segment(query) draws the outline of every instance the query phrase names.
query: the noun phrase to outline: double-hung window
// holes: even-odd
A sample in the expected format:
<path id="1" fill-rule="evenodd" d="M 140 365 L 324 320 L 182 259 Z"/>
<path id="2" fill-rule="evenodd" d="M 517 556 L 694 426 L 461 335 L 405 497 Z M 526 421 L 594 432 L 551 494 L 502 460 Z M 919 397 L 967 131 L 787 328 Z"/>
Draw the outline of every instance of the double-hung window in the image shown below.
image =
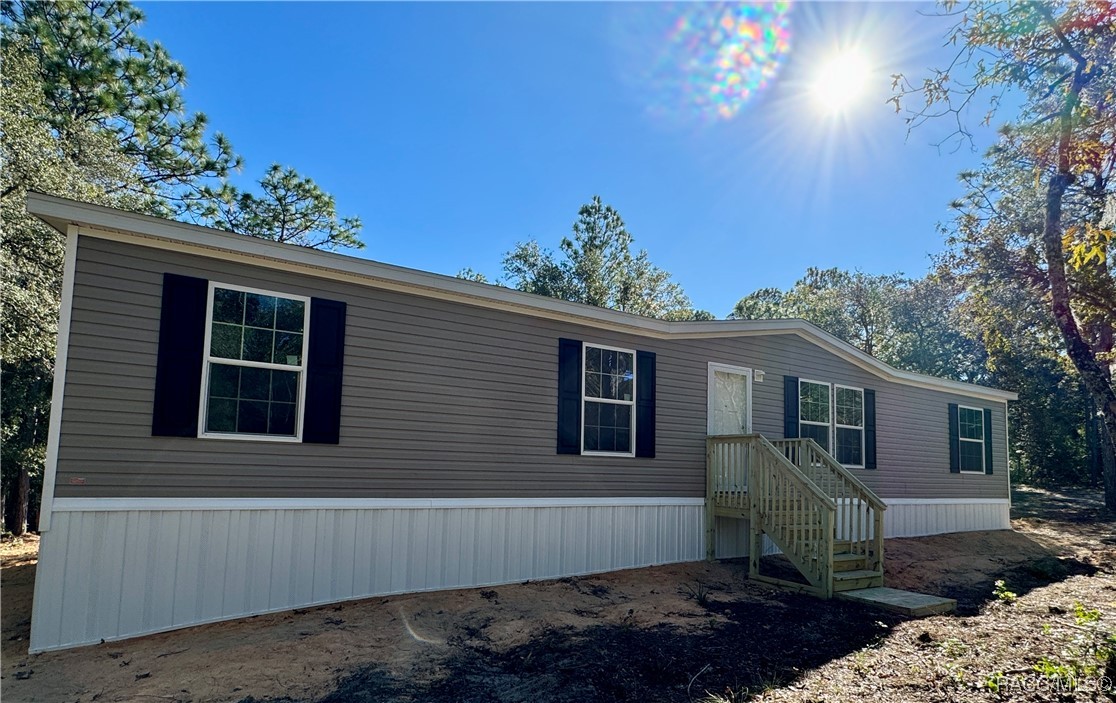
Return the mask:
<path id="1" fill-rule="evenodd" d="M 310 305 L 308 298 L 210 282 L 209 289 L 202 395 L 199 423 L 202 436 L 249 438 L 298 441 L 301 437 Z"/>
<path id="2" fill-rule="evenodd" d="M 830 433 L 832 420 L 831 387 L 829 383 L 801 380 L 799 388 L 800 412 L 800 437 L 813 439 L 827 452 L 830 448 Z"/>
<path id="3" fill-rule="evenodd" d="M 831 453 L 843 465 L 856 468 L 865 467 L 865 418 L 863 389 L 816 381 L 799 380 L 799 437 L 814 439 L 822 448 Z"/>
<path id="4" fill-rule="evenodd" d="M 985 473 L 985 449 L 984 410 L 959 405 L 958 412 L 959 467 L 961 472 Z"/>
<path id="5" fill-rule="evenodd" d="M 863 389 L 834 385 L 835 421 L 834 425 L 835 447 L 834 457 L 843 465 L 860 468 L 864 467 L 864 394 Z"/>
<path id="6" fill-rule="evenodd" d="M 633 446 L 635 410 L 636 369 L 634 351 L 600 346 L 585 343 L 583 347 L 582 416 L 582 452 L 586 454 L 600 453 L 613 455 L 634 456 Z"/>

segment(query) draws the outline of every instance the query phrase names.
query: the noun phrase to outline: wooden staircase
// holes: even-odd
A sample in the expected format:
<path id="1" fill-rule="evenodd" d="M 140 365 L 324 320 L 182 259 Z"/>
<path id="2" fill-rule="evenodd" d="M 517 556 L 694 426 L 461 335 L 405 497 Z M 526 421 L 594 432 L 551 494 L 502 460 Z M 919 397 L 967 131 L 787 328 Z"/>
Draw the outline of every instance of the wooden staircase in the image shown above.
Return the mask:
<path id="1" fill-rule="evenodd" d="M 769 440 L 758 434 L 708 437 L 707 444 L 707 552 L 710 559 L 714 558 L 716 517 L 749 519 L 749 572 L 753 579 L 810 593 L 828 599 L 835 593 L 883 586 L 883 513 L 886 507 L 883 501 L 811 439 Z M 805 584 L 759 573 L 765 535 L 807 580 Z"/>

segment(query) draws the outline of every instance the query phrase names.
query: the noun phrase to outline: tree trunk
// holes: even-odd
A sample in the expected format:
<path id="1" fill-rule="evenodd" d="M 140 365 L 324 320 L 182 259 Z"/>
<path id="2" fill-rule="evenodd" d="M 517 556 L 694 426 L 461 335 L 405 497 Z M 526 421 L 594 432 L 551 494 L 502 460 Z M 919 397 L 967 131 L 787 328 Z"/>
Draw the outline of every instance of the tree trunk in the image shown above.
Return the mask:
<path id="1" fill-rule="evenodd" d="M 6 508 L 5 517 L 7 521 L 6 528 L 15 536 L 21 536 L 27 532 L 31 521 L 31 486 L 30 481 L 31 473 L 26 456 L 19 463 L 18 480 L 10 487 L 5 497 Z M 32 447 L 37 444 L 41 425 L 40 418 L 43 408 L 36 402 L 24 408 L 19 433 L 19 441 L 23 447 Z M 43 380 L 40 376 L 32 383 L 29 396 L 38 402 Z M 37 468 L 41 480 L 44 468 L 40 464 Z M 35 526 L 37 529 L 37 509 L 35 515 Z"/>
<path id="2" fill-rule="evenodd" d="M 12 523 L 8 526 L 14 536 L 21 536 L 26 532 L 30 489 L 30 476 L 26 467 L 22 465 L 20 469 L 15 498 Z"/>
<path id="3" fill-rule="evenodd" d="M 1107 509 L 1111 512 L 1116 513 L 1116 507 L 1112 498 L 1116 495 L 1116 444 L 1102 434 L 1100 444 L 1101 464 L 1105 495 L 1105 502 Z"/>
<path id="4" fill-rule="evenodd" d="M 1086 465 L 1088 472 L 1088 481 L 1090 486 L 1099 486 L 1103 484 L 1104 464 L 1104 447 L 1101 440 L 1101 435 L 1103 428 L 1096 412 L 1096 407 L 1090 394 L 1083 388 L 1085 395 L 1085 406 L 1086 414 L 1084 424 Z"/>
<path id="5" fill-rule="evenodd" d="M 1062 206 L 1066 191 L 1074 179 L 1070 162 L 1070 151 L 1073 139 L 1074 113 L 1083 87 L 1093 76 L 1088 67 L 1079 63 L 1066 94 L 1060 113 L 1057 143 L 1057 169 L 1049 182 L 1046 196 L 1043 235 L 1044 252 L 1047 262 L 1052 314 L 1065 343 L 1068 356 L 1078 371 L 1103 421 L 1101 444 L 1110 447 L 1116 444 L 1116 394 L 1104 366 L 1098 359 L 1091 345 L 1086 342 L 1072 310 L 1070 289 L 1067 277 L 1063 246 Z M 1106 466 L 1104 472 L 1105 506 L 1116 513 L 1116 467 Z"/>

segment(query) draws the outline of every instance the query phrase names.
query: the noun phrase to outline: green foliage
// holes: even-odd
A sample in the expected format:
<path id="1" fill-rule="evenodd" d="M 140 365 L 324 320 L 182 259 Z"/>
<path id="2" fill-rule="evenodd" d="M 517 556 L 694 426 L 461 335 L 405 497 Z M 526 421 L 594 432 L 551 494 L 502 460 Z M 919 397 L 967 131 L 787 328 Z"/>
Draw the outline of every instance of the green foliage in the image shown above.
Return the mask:
<path id="1" fill-rule="evenodd" d="M 364 247 L 358 236 L 362 226 L 358 217 L 338 217 L 334 198 L 325 192 L 313 181 L 302 176 L 293 169 L 273 164 L 259 183 L 261 195 L 241 191 L 226 182 L 219 191 L 203 190 L 207 197 L 199 218 L 209 226 L 280 242 L 327 250 L 342 248 L 360 249 Z"/>
<path id="2" fill-rule="evenodd" d="M 958 658 L 968 653 L 969 647 L 961 640 L 953 636 L 942 641 L 939 645 L 944 655 L 950 658 Z"/>
<path id="3" fill-rule="evenodd" d="M 1062 685 L 1071 689 L 1075 680 L 1075 671 L 1073 667 L 1055 661 L 1046 657 L 1042 657 L 1038 663 L 1032 667 L 1035 672 L 1048 679 L 1060 682 Z"/>
<path id="4" fill-rule="evenodd" d="M 785 292 L 771 288 L 762 289 L 740 299 L 730 317 L 737 319 L 765 319 L 798 318 L 812 322 L 833 335 L 896 367 L 948 378 L 976 382 L 985 380 L 982 348 L 960 330 L 952 311 L 960 294 L 948 280 L 932 277 L 914 281 L 899 274 L 875 275 L 831 269 L 808 268 L 804 276 Z"/>
<path id="5" fill-rule="evenodd" d="M 138 185 L 132 160 L 118 150 L 115 136 L 89 126 L 71 129 L 63 142 L 44 117 L 51 110 L 46 102 L 40 59 L 31 48 L 30 40 L 18 34 L 6 34 L 0 50 L 0 124 L 4 125 L 0 146 L 0 219 L 4 225 L 0 259 L 4 273 L 0 287 L 4 305 L 0 322 L 0 350 L 3 402 L 0 406 L 0 462 L 3 468 L 2 485 L 6 497 L 18 495 L 20 474 L 31 476 L 33 492 L 41 473 L 51 391 L 64 244 L 62 235 L 25 212 L 26 192 L 31 189 L 86 201 L 125 206 L 137 205 L 128 187 Z M 19 533 L 19 525 L 8 525 L 9 529 Z"/>
<path id="6" fill-rule="evenodd" d="M 708 607 L 710 602 L 709 597 L 710 588 L 707 584 L 701 581 L 696 581 L 694 584 L 684 583 L 681 588 L 682 594 L 694 601 L 698 605 L 702 607 Z"/>
<path id="7" fill-rule="evenodd" d="M 473 281 L 480 283 L 489 283 L 487 277 L 482 273 L 476 271 L 471 268 L 467 267 L 462 269 L 457 273 L 456 277 L 460 279 Z"/>
<path id="8" fill-rule="evenodd" d="M 994 585 L 994 595 L 1000 602 L 1008 604 L 1014 604 L 1018 598 L 1017 594 L 1007 589 L 1005 580 L 997 580 Z"/>
<path id="9" fill-rule="evenodd" d="M 1029 484 L 1050 486 L 1082 484 L 1088 482 L 1089 474 L 1084 452 L 1085 396 L 1079 375 L 1064 353 L 1059 336 L 1051 320 L 1046 302 L 1034 288 L 1016 285 L 1002 269 L 1010 259 L 992 252 L 974 251 L 963 256 L 951 251 L 939 259 L 943 270 L 967 289 L 967 295 L 958 302 L 958 317 L 966 321 L 968 332 L 984 348 L 989 377 L 994 385 L 1018 391 L 1020 400 L 1009 405 L 1012 446 L 1011 465 L 1013 480 Z"/>
<path id="10" fill-rule="evenodd" d="M 982 683 L 982 687 L 994 692 L 998 693 L 1003 685 L 1004 676 L 1003 672 L 996 671 L 987 676 Z"/>
<path id="11" fill-rule="evenodd" d="M 573 227 L 573 237 L 560 240 L 560 256 L 542 247 L 534 240 L 519 244 L 504 256 L 503 275 L 509 286 L 523 291 L 645 316 L 671 320 L 708 320 L 714 317 L 708 312 L 695 310 L 680 286 L 672 280 L 670 274 L 652 264 L 646 251 L 632 252 L 633 238 L 617 211 L 595 195 L 591 202 L 582 206 Z M 467 270 L 458 275 L 478 280 L 474 271 Z"/>
<path id="12" fill-rule="evenodd" d="M 831 269 L 811 269 L 786 292 L 774 288 L 761 289 L 741 299 L 730 316 L 735 319 L 768 319 L 797 318 L 807 320 L 845 341 L 897 367 L 948 378 L 979 382 L 985 380 L 982 348 L 960 330 L 954 315 L 958 293 L 943 280 L 930 277 L 919 280 L 908 279 L 899 274 L 875 275 Z"/>
<path id="13" fill-rule="evenodd" d="M 25 212 L 26 193 L 33 191 L 135 211 L 204 221 L 248 234 L 320 248 L 359 247 L 359 219 L 337 217 L 333 199 L 310 180 L 290 169 L 272 168 L 260 182 L 260 195 L 239 192 L 224 180 L 242 163 L 221 133 L 208 137 L 206 116 L 185 111 L 185 69 L 160 46 L 137 33 L 144 15 L 125 1 L 5 2 L 0 6 L 3 36 L 0 72 L 0 159 L 0 217 L 4 225 L 0 262 L 4 272 L 0 346 L 3 392 L 0 431 L 3 488 L 7 519 L 14 517 L 13 504 L 27 504 L 19 489 L 22 475 L 31 477 L 30 491 L 35 494 L 41 475 L 53 372 L 64 245 L 63 236 Z"/>
<path id="14" fill-rule="evenodd" d="M 1116 365 L 1116 283 L 1110 266 L 1116 224 L 1116 113 L 1111 108 L 1116 89 L 1116 6 L 1106 2 L 1057 3 L 965 3 L 962 10 L 947 1 L 945 9 L 959 19 L 947 39 L 958 48 L 954 63 L 915 83 L 895 75 L 893 102 L 912 128 L 946 114 L 956 119 L 954 138 L 963 143 L 969 136 L 963 117 L 985 96 L 986 122 L 994 118 L 1004 91 L 1013 90 L 1022 104 L 1013 124 L 1006 125 L 979 169 L 960 174 L 965 193 L 954 205 L 956 216 L 945 228 L 947 247 L 929 276 L 917 280 L 813 268 L 787 292 L 767 288 L 742 299 L 733 314 L 739 318 L 802 317 L 898 368 L 1016 390 L 1021 398 L 1010 406 L 1013 479 L 1043 485 L 1088 483 L 1107 451 L 1106 489 L 1110 505 L 1116 507 L 1116 462 L 1111 444 L 1090 450 L 1088 437 L 1104 437 L 1101 416 L 1116 437 L 1116 401 L 1111 374 Z"/>
<path id="15" fill-rule="evenodd" d="M 1016 359 L 1039 360 L 1040 373 L 1050 373 L 1052 366 L 1070 366 L 1096 412 L 1090 432 L 1104 437 L 1106 505 L 1116 510 L 1116 393 L 1112 373 L 1115 360 L 1116 282 L 1110 263 L 1116 239 L 1116 112 L 1112 108 L 1116 87 L 1116 5 L 1100 0 L 1068 3 L 1022 3 L 970 2 L 954 14 L 959 20 L 946 39 L 959 49 L 952 64 L 913 84 L 900 74 L 894 77 L 896 111 L 907 108 L 907 123 L 913 127 L 946 114 L 955 119 L 957 140 L 969 138 L 963 117 L 980 99 L 986 100 L 986 125 L 999 113 L 1002 95 L 1011 93 L 1018 108 L 977 171 L 960 174 L 967 192 L 955 205 L 958 213 L 948 228 L 950 250 L 945 263 L 980 302 L 989 301 L 995 310 L 1001 298 L 1014 298 L 1023 316 L 1010 309 L 1009 319 L 1033 318 L 1032 311 L 1041 311 L 1042 320 L 1032 335 L 1005 334 L 991 325 L 990 350 L 1010 368 Z M 1030 395 L 1025 412 L 1036 418 L 1041 410 L 1037 395 Z M 1051 384 L 1059 407 L 1067 404 L 1065 385 Z M 1057 344 L 1047 349 L 1042 342 L 1051 331 Z M 1064 444 L 1053 452 L 1065 456 Z"/>
<path id="16" fill-rule="evenodd" d="M 1075 623 L 1079 626 L 1085 626 L 1097 623 L 1101 620 L 1101 612 L 1096 609 L 1090 609 L 1080 602 L 1074 602 L 1074 617 Z"/>
<path id="17" fill-rule="evenodd" d="M 1043 633 L 1052 633 L 1062 641 L 1060 658 L 1043 657 L 1032 668 L 1036 673 L 1059 684 L 1062 690 L 1072 691 L 1087 681 L 1093 681 L 1116 672 L 1116 633 L 1105 628 L 1102 613 L 1097 609 L 1090 608 L 1080 602 L 1075 602 L 1073 610 L 1073 626 L 1055 623 L 1044 625 Z"/>
<path id="18" fill-rule="evenodd" d="M 125 190 L 141 199 L 143 208 L 165 214 L 186 211 L 196 204 L 201 179 L 226 176 L 241 163 L 226 139 L 219 133 L 206 140 L 207 120 L 203 113 L 186 114 L 182 91 L 186 78 L 184 67 L 170 57 L 165 48 L 138 35 L 137 29 L 144 19 L 142 12 L 126 2 L 94 0 L 63 0 L 59 2 L 4 2 L 5 34 L 19 39 L 37 59 L 44 111 L 39 115 L 57 139 L 66 156 L 76 161 L 85 160 L 84 139 L 90 134 L 112 137 L 120 155 L 131 163 L 135 177 L 108 184 L 110 192 Z"/>
<path id="19" fill-rule="evenodd" d="M 880 275 L 812 268 L 787 291 L 767 287 L 742 298 L 730 316 L 739 319 L 802 318 L 897 368 L 935 376 L 1017 390 L 1021 399 L 1009 406 L 1012 443 L 1011 469 L 1015 480 L 1038 485 L 1063 485 L 1087 483 L 1089 476 L 1084 451 L 1085 398 L 1078 373 L 1066 358 L 1044 302 L 1032 289 L 1019 287 L 989 273 L 1006 264 L 995 252 L 968 252 L 965 257 L 952 250 L 939 257 L 936 271 L 916 280 L 898 274 Z M 968 275 L 968 267 L 979 268 L 981 275 Z"/>

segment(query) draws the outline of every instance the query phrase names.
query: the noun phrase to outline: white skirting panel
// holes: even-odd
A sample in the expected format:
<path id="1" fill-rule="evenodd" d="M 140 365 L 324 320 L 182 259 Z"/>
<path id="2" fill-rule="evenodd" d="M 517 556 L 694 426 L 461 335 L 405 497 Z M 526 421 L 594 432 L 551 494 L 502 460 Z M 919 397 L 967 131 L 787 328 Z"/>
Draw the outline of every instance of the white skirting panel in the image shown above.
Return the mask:
<path id="1" fill-rule="evenodd" d="M 427 502 L 427 507 L 366 507 L 315 505 L 307 508 L 250 506 L 239 509 L 201 509 L 196 504 L 178 509 L 91 510 L 88 506 L 68 510 L 58 501 L 50 529 L 42 537 L 35 589 L 30 650 L 36 652 L 124 638 L 273 611 L 386 594 L 501 584 L 703 559 L 705 551 L 702 499 L 639 499 L 596 500 L 558 499 L 553 506 L 538 505 L 545 501 L 476 501 L 477 508 L 465 501 Z"/>
<path id="2" fill-rule="evenodd" d="M 1010 499 L 907 499 L 883 498 L 888 507 L 884 514 L 885 537 L 912 537 L 957 532 L 1010 529 Z"/>
<path id="3" fill-rule="evenodd" d="M 1010 500 L 1004 499 L 885 499 L 887 508 L 884 514 L 885 538 L 924 536 L 955 532 L 1010 529 Z M 740 519 L 716 518 L 715 546 L 717 558 L 733 558 L 749 556 L 748 531 L 749 521 Z M 837 537 L 846 538 L 858 535 L 863 527 L 868 537 L 874 533 L 870 523 L 848 519 L 848 513 L 839 507 L 836 523 Z M 780 551 L 765 535 L 764 540 L 764 555 L 776 554 Z"/>

